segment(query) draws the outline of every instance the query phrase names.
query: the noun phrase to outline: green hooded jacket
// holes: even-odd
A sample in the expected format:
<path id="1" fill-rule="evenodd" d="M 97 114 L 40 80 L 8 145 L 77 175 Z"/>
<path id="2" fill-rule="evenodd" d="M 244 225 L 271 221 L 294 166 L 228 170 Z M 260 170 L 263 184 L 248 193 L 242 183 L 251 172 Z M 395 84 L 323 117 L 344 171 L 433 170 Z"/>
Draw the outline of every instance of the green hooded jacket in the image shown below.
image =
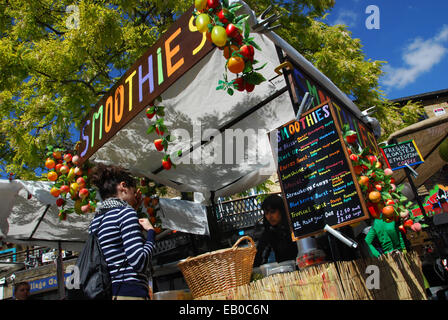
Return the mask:
<path id="1" fill-rule="evenodd" d="M 370 229 L 365 239 L 366 242 L 371 252 L 374 256 L 378 258 L 380 254 L 376 248 L 372 244 L 373 240 L 377 237 L 381 245 L 383 252 L 386 254 L 394 250 L 398 250 L 402 251 L 406 249 L 401 233 L 396 226 L 395 221 L 387 223 L 381 219 L 375 219 L 373 225 Z"/>

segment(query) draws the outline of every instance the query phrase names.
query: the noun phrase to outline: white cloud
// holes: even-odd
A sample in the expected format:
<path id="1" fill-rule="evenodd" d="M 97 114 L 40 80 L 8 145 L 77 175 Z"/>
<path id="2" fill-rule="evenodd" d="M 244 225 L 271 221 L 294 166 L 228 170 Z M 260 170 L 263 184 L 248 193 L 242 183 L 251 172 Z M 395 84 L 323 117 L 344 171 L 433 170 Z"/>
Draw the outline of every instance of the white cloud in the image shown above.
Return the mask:
<path id="1" fill-rule="evenodd" d="M 334 23 L 335 25 L 337 24 L 341 24 L 345 25 L 349 27 L 353 27 L 355 26 L 358 19 L 358 14 L 353 11 L 349 10 L 340 10 Z"/>
<path id="2" fill-rule="evenodd" d="M 402 57 L 404 63 L 404 67 L 394 67 L 387 64 L 383 70 L 387 73 L 383 81 L 384 85 L 390 88 L 402 88 L 416 81 L 418 77 L 427 72 L 428 72 L 435 66 L 442 61 L 443 57 L 448 53 L 448 49 L 444 42 L 448 42 L 448 25 L 444 25 L 441 31 L 432 38 L 426 40 L 421 38 L 416 39 L 403 50 Z"/>

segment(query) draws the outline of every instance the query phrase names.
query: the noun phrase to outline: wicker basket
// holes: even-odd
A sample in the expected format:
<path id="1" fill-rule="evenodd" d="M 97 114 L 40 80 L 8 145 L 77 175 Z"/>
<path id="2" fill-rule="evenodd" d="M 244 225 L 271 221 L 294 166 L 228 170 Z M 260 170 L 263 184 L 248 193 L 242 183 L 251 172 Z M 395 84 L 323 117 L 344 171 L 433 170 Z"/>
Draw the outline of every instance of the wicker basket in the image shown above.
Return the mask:
<path id="1" fill-rule="evenodd" d="M 243 236 L 231 248 L 223 249 L 207 253 L 194 257 L 188 258 L 184 261 L 179 263 L 178 266 L 181 271 L 192 294 L 193 298 L 197 298 L 201 296 L 208 295 L 239 286 L 249 284 L 250 282 L 256 251 L 257 251 L 253 240 L 248 236 Z M 243 240 L 248 240 L 250 247 L 237 247 Z"/>

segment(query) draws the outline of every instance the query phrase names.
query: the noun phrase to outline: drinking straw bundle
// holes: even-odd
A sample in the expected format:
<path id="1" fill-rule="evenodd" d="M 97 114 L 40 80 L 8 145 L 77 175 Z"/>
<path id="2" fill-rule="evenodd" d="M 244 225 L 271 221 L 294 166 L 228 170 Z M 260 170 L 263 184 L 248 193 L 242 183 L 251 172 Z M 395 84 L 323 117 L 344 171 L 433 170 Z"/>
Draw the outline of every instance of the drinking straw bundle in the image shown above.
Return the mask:
<path id="1" fill-rule="evenodd" d="M 251 283 L 218 293 L 200 297 L 201 300 L 422 300 L 426 299 L 421 263 L 416 252 L 411 252 L 406 254 L 389 254 L 378 259 L 374 258 L 317 265 L 293 272 L 276 274 Z"/>

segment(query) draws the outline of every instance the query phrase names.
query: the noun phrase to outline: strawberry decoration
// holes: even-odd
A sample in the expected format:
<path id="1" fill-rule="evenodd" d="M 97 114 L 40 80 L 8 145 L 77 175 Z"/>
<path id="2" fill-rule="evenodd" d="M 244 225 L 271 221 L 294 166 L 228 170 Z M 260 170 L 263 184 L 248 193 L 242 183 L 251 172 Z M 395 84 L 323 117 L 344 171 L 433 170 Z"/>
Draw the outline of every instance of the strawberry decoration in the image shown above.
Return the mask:
<path id="1" fill-rule="evenodd" d="M 147 134 L 156 133 L 160 138 L 154 139 L 154 145 L 157 151 L 161 152 L 165 152 L 163 159 L 164 159 L 170 156 L 167 153 L 170 143 L 174 141 L 174 137 L 170 136 L 168 129 L 164 123 L 165 107 L 158 105 L 152 104 L 146 111 L 145 115 L 149 119 L 153 119 L 151 124 L 147 130 Z M 162 166 L 165 170 L 169 170 L 172 166 L 164 165 L 162 161 Z M 157 97 L 155 101 L 162 102 L 162 97 Z M 182 156 L 182 152 L 180 150 L 176 152 L 178 156 Z"/>

